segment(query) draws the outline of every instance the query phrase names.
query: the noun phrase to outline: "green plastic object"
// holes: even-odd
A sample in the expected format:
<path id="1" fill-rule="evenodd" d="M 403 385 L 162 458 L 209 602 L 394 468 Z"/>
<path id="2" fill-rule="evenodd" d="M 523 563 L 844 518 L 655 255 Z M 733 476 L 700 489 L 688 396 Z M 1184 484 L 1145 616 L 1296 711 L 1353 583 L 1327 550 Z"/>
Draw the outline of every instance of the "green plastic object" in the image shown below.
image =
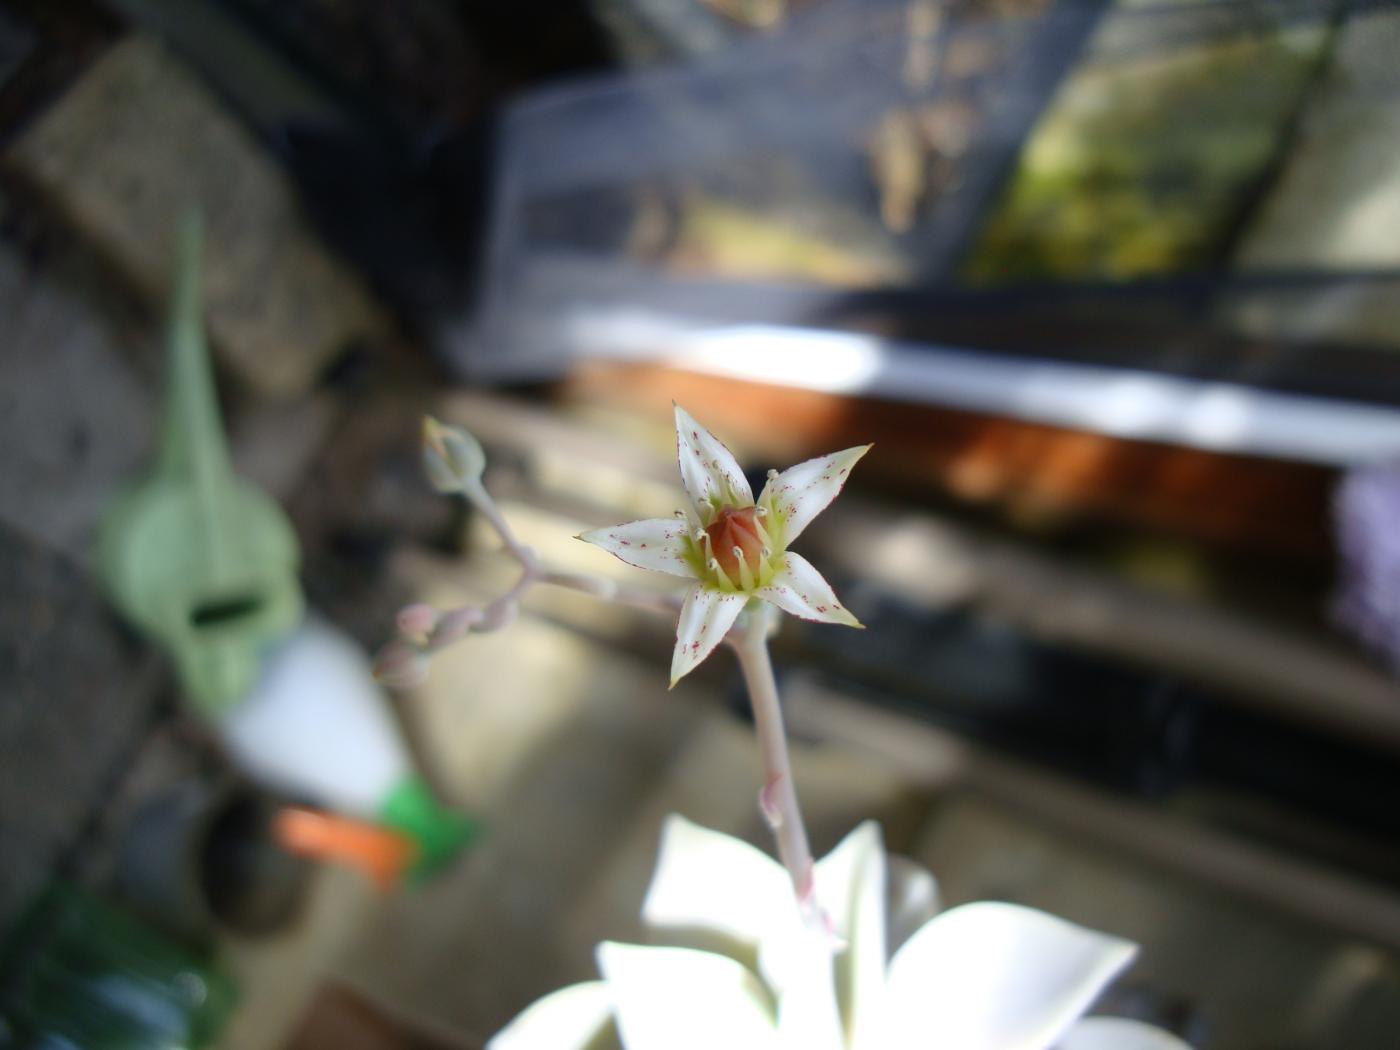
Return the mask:
<path id="1" fill-rule="evenodd" d="M 207 956 L 171 942 L 131 916 L 71 885 L 51 884 L 6 942 L 0 969 L 5 995 L 0 1004 L 0 1046 L 39 1050 L 80 1047 L 84 1050 L 202 1050 L 216 1045 L 238 999 L 233 983 Z"/>
<path id="2" fill-rule="evenodd" d="M 422 779 L 417 776 L 412 776 L 401 781 L 385 798 L 378 813 L 379 820 L 386 826 L 409 836 L 418 846 L 418 858 L 410 873 L 415 881 L 428 878 L 451 860 L 480 833 L 479 825 L 463 815 L 442 806 Z"/>
<path id="3" fill-rule="evenodd" d="M 291 525 L 275 501 L 233 472 L 223 432 L 202 321 L 200 266 L 202 227 L 198 216 L 189 216 L 182 225 L 167 339 L 167 384 L 161 445 L 153 472 L 119 499 L 103 523 L 99 551 L 100 567 L 115 604 L 138 627 L 170 651 L 187 696 L 204 712 L 216 715 L 241 701 L 255 686 L 263 647 L 293 629 L 303 614 L 303 600 L 297 577 L 299 550 Z"/>

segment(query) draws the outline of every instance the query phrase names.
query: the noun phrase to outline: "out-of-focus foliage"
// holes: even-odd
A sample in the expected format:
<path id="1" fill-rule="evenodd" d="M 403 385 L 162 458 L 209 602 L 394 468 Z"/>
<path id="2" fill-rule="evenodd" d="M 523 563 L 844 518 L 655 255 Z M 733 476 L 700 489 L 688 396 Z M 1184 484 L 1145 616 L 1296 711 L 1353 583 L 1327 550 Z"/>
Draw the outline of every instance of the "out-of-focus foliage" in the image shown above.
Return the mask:
<path id="1" fill-rule="evenodd" d="M 1066 277 L 1114 279 L 1164 272 L 1208 262 L 1240 200 L 1270 159 L 1328 37 L 1321 27 L 1306 27 L 1198 46 L 1163 55 L 1140 55 L 1111 63 L 1086 64 L 1068 81 L 1032 137 L 1014 177 L 966 266 L 967 277 L 980 281 Z"/>

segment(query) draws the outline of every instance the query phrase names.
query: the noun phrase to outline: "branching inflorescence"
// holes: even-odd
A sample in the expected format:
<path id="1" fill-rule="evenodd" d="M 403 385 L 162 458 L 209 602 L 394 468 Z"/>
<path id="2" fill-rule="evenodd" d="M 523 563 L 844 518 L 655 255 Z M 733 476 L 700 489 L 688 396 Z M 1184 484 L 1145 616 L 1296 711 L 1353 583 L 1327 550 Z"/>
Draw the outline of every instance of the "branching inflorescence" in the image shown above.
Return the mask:
<path id="1" fill-rule="evenodd" d="M 599 576 L 549 568 L 517 537 L 481 482 L 486 457 L 468 432 L 426 419 L 423 434 L 426 471 L 437 490 L 464 495 L 490 524 L 521 571 L 512 588 L 489 603 L 442 612 L 418 603 L 399 612 L 399 636 L 380 651 L 376 672 L 390 685 L 410 685 L 423 678 L 431 654 L 471 634 L 497 630 L 514 620 L 522 596 L 535 584 L 550 584 L 678 618 L 672 686 L 725 641 L 736 654 L 750 696 L 765 774 L 758 803 L 776 838 L 781 867 L 751 846 L 672 816 L 663 830 L 660 859 L 642 910 L 656 931 L 703 931 L 754 956 L 756 971 L 726 953 L 604 942 L 597 951 L 602 980 L 570 986 L 537 1001 L 492 1039 L 490 1050 L 572 1050 L 620 1046 L 630 1050 L 683 1050 L 727 1046 L 756 1050 L 914 1050 L 929 1046 L 1017 1050 L 1190 1050 L 1167 1032 L 1129 1020 L 1081 1017 L 1105 985 L 1132 959 L 1136 945 L 1020 906 L 983 901 L 938 913 L 936 883 L 909 861 L 903 875 L 885 854 L 878 826 L 864 823 L 818 864 L 812 858 L 795 791 L 768 641 L 781 610 L 807 619 L 860 627 L 815 568 L 787 547 L 836 496 L 867 445 L 807 461 L 780 473 L 772 470 L 757 501 L 729 450 L 677 406 L 677 452 L 688 504 L 671 519 L 649 519 L 590 531 L 580 536 L 634 566 L 685 578 L 685 591 L 669 596 L 631 590 Z"/>
<path id="2" fill-rule="evenodd" d="M 427 477 L 439 492 L 461 494 L 483 515 L 521 570 L 513 587 L 488 604 L 441 612 L 423 604 L 408 605 L 398 616 L 399 637 L 380 650 L 375 669 L 386 685 L 409 686 L 423 679 L 431 654 L 471 634 L 497 630 L 515 619 L 521 597 L 536 583 L 560 586 L 667 615 L 679 615 L 671 672 L 672 686 L 727 640 L 739 660 L 751 700 L 766 777 L 758 798 L 802 908 L 815 924 L 823 920 L 814 896 L 813 862 L 793 782 L 780 705 L 766 642 L 776 627 L 775 609 L 822 623 L 861 626 L 810 562 L 787 548 L 840 492 L 852 468 L 871 446 L 860 446 L 803 462 L 782 472 L 773 470 L 757 501 L 735 458 L 722 443 L 678 406 L 675 410 L 678 465 L 688 504 L 669 519 L 647 519 L 589 531 L 579 536 L 634 566 L 688 579 L 686 590 L 671 597 L 625 588 L 606 578 L 545 567 L 531 548 L 520 542 L 482 482 L 486 455 L 467 430 L 424 419 L 423 454 Z"/>

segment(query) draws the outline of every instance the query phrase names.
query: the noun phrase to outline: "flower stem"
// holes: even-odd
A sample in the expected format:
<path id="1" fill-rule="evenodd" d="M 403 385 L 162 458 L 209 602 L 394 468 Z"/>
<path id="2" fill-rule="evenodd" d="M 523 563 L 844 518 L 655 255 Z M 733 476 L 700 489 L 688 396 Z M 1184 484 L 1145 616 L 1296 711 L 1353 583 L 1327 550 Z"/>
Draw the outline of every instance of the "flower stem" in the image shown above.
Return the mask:
<path id="1" fill-rule="evenodd" d="M 766 783 L 760 797 L 761 806 L 774 832 L 780 859 L 788 872 L 804 915 L 810 919 L 819 916 L 813 892 L 813 861 L 795 789 L 777 689 L 767 644 L 771 616 L 767 603 L 757 603 L 758 607 L 748 611 L 746 624 L 732 641 L 746 682 L 758 736 Z"/>
<path id="2" fill-rule="evenodd" d="M 473 480 L 461 489 L 462 494 L 483 516 L 502 541 L 507 551 L 526 568 L 530 569 L 534 566 L 535 558 L 533 550 L 519 541 L 496 503 L 479 481 Z"/>
<path id="3" fill-rule="evenodd" d="M 660 595 L 621 586 L 606 578 L 579 573 L 552 570 L 541 564 L 534 550 L 518 539 L 498 505 L 481 484 L 474 481 L 463 487 L 462 493 L 483 516 L 501 540 L 507 553 L 522 565 L 522 575 L 509 597 L 519 599 L 536 581 L 575 590 L 607 600 L 665 614 L 673 614 L 679 611 L 682 602 L 674 595 Z"/>
<path id="4" fill-rule="evenodd" d="M 577 591 L 599 599 L 633 607 L 662 615 L 675 616 L 684 605 L 681 596 L 675 593 L 660 593 L 625 587 L 608 578 L 584 573 L 557 571 L 542 566 L 536 577 L 539 582 Z"/>

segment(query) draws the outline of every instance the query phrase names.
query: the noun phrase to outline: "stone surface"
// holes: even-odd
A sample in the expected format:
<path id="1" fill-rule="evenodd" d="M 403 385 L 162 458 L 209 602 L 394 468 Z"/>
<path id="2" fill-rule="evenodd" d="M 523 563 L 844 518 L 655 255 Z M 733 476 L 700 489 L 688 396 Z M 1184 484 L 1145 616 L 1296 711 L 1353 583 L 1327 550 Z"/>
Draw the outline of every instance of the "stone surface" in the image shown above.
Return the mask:
<path id="1" fill-rule="evenodd" d="M 74 564 L 4 525 L 0 525 L 0 668 L 0 858 L 0 929 L 4 928 L 55 869 L 56 862 L 92 827 L 91 819 L 134 759 L 145 731 L 160 679 L 150 656 L 122 636 L 85 575 Z"/>
<path id="2" fill-rule="evenodd" d="M 331 358 L 350 343 L 383 331 L 383 317 L 359 279 L 327 253 L 306 224 L 286 179 L 244 129 L 188 69 L 153 40 L 137 36 L 117 44 L 13 146 L 8 159 L 153 303 L 162 303 L 168 286 L 176 227 L 184 208 L 198 205 L 206 219 L 205 288 L 208 322 L 221 360 L 251 388 L 271 395 L 295 395 L 308 389 Z"/>
<path id="3" fill-rule="evenodd" d="M 90 555 L 99 516 L 122 484 L 142 466 L 150 450 L 157 419 L 156 398 L 149 383 L 131 366 L 110 326 L 81 297 L 50 279 L 45 271 L 31 267 L 8 242 L 0 243 L 0 313 L 7 333 L 0 350 L 0 519 L 46 546 L 81 560 Z"/>

